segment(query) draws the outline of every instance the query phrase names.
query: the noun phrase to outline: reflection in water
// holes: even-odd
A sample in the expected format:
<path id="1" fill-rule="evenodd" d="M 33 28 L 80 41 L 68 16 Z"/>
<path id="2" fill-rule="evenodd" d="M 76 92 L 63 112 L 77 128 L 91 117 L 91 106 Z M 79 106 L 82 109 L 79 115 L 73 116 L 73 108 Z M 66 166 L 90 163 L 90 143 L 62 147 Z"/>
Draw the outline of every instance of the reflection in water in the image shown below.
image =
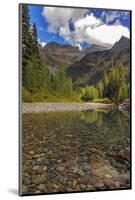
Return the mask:
<path id="1" fill-rule="evenodd" d="M 28 114 L 23 114 L 23 173 L 22 175 L 23 179 L 22 192 L 27 194 L 30 193 L 49 193 L 60 192 L 83 191 L 126 188 L 130 188 L 130 119 L 125 116 L 121 113 L 117 111 L 103 110 L 92 110 L 90 111 L 86 111 L 50 113 Z"/>

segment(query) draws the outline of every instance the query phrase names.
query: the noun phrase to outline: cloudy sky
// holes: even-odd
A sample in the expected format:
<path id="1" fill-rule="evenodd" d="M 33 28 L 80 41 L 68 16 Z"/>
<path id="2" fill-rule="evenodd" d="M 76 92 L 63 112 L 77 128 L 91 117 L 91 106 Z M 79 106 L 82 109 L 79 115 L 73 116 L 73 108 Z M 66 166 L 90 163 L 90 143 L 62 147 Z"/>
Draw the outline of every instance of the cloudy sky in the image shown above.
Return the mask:
<path id="1" fill-rule="evenodd" d="M 38 34 L 38 39 L 39 43 L 43 46 L 48 42 L 53 41 L 63 44 L 69 44 L 77 46 L 81 49 L 85 48 L 92 44 L 109 44 L 113 45 L 117 41 L 119 40 L 122 35 L 123 35 L 129 38 L 130 36 L 130 13 L 126 11 L 116 11 L 100 9 L 82 9 L 68 8 L 52 7 L 48 7 L 33 5 L 29 5 L 30 16 L 30 20 L 31 24 L 36 23 Z"/>

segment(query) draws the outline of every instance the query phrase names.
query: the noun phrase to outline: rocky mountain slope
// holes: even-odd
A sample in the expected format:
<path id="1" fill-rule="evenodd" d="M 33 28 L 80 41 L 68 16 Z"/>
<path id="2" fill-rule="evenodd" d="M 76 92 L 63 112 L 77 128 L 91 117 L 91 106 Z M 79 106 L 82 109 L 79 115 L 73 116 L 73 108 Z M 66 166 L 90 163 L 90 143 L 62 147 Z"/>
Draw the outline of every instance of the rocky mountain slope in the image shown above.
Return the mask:
<path id="1" fill-rule="evenodd" d="M 96 85 L 103 76 L 103 73 L 105 69 L 107 69 L 113 65 L 114 66 L 116 66 L 120 64 L 121 63 L 128 67 L 128 71 L 130 68 L 130 40 L 127 38 L 123 36 L 122 36 L 120 40 L 114 44 L 112 48 L 108 50 L 101 51 L 91 52 L 85 55 L 82 59 L 77 62 L 76 62 L 67 69 L 67 73 L 72 79 L 75 87 L 82 86 L 80 87 L 91 84 Z"/>
<path id="2" fill-rule="evenodd" d="M 54 72 L 58 70 L 61 66 L 63 66 L 67 72 L 67 74 L 71 79 L 72 77 L 74 87 L 80 87 L 87 85 L 92 84 L 96 85 L 103 76 L 103 71 L 104 73 L 105 67 L 107 69 L 112 66 L 116 66 L 120 63 L 123 63 L 127 67 L 129 71 L 130 67 L 130 41 L 127 37 L 122 36 L 119 41 L 117 41 L 110 49 L 110 46 L 100 45 L 96 45 L 94 44 L 87 48 L 81 51 L 80 51 L 78 47 L 73 46 L 65 44 L 66 45 L 59 44 L 55 42 L 51 42 L 47 43 L 45 47 L 40 47 L 40 54 L 43 61 L 47 66 L 49 70 L 49 71 Z"/>

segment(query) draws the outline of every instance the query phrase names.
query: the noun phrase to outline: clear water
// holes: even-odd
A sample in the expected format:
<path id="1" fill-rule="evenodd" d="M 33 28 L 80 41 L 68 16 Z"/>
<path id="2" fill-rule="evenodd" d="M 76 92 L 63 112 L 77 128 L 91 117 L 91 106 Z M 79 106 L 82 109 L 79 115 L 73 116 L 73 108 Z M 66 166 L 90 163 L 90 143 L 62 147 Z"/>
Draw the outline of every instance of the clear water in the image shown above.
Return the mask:
<path id="1" fill-rule="evenodd" d="M 26 194 L 31 193 L 51 193 L 64 192 L 85 191 L 113 189 L 130 188 L 130 118 L 115 110 L 93 110 L 89 111 L 84 111 L 48 113 L 23 114 L 23 143 L 22 158 L 23 162 L 22 173 L 22 192 Z"/>

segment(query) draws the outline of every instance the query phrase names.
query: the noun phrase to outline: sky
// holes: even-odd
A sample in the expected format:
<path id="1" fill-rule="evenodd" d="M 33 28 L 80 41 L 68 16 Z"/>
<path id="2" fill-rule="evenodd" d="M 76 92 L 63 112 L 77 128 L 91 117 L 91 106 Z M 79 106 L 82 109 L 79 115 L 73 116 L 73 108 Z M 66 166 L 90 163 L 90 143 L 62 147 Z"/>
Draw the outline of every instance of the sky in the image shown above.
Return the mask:
<path id="1" fill-rule="evenodd" d="M 53 41 L 62 44 L 69 44 L 74 46 L 78 46 L 80 50 L 88 47 L 93 44 L 97 44 L 99 45 L 104 44 L 104 45 L 108 44 L 112 45 L 121 38 L 122 35 L 126 37 L 130 38 L 130 12 L 126 11 L 111 10 L 99 9 L 89 9 L 71 8 L 53 7 L 49 7 L 37 5 L 29 5 L 30 22 L 31 24 L 35 23 L 37 28 L 38 36 L 38 41 L 43 47 L 49 42 Z"/>

